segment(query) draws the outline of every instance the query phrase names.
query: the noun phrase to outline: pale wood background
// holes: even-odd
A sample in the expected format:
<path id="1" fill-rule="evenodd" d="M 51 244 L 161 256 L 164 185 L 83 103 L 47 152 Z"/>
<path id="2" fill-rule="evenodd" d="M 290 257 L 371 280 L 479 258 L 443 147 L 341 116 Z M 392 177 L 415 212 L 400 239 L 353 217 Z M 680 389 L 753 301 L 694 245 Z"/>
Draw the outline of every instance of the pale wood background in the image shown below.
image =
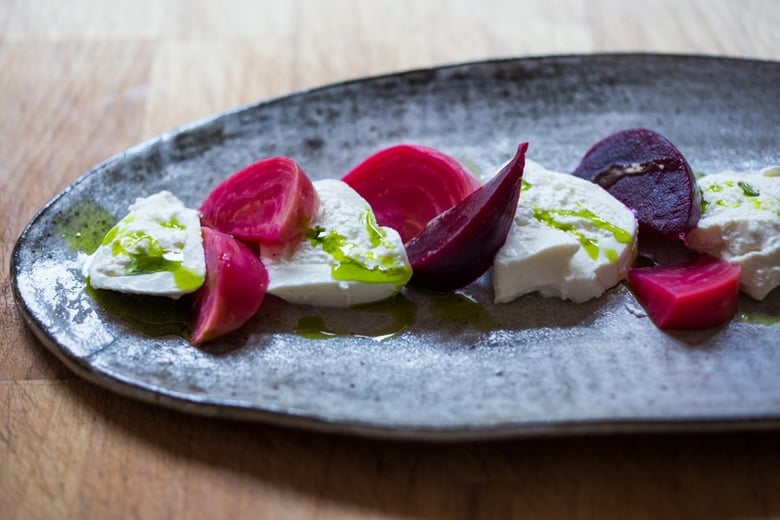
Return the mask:
<path id="1" fill-rule="evenodd" d="M 513 516 L 540 518 L 780 518 L 780 434 L 776 432 L 563 438 L 435 445 L 370 441 L 192 417 L 124 399 L 79 380 L 46 351 L 24 326 L 13 302 L 8 276 L 10 251 L 21 229 L 39 208 L 93 164 L 147 138 L 218 111 L 311 86 L 385 72 L 493 57 L 613 51 L 642 51 L 717 54 L 778 60 L 780 56 L 780 3 L 775 0 L 643 0 L 507 0 L 455 1 L 433 0 L 111 0 L 0 0 L 0 447 L 0 518 L 497 518 Z"/>

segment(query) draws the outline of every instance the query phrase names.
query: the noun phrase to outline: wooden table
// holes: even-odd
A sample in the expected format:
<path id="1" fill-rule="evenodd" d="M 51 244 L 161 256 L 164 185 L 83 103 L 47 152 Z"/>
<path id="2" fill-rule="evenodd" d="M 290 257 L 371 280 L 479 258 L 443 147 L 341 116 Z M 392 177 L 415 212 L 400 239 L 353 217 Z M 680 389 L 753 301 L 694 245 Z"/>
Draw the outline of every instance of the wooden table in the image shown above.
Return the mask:
<path id="1" fill-rule="evenodd" d="M 385 72 L 493 57 L 620 51 L 697 53 L 780 59 L 780 8 L 775 0 L 522 1 L 360 0 L 197 0 L 5 0 L 0 3 L 0 263 L 0 518 L 498 518 L 512 515 L 547 518 L 753 518 L 780 517 L 780 432 L 577 437 L 440 444 L 386 442 L 289 430 L 267 425 L 225 422 L 180 414 L 123 398 L 80 380 L 42 347 L 25 326 L 13 300 L 8 274 L 10 251 L 22 228 L 39 208 L 93 164 L 140 141 L 214 112 L 311 86 Z"/>

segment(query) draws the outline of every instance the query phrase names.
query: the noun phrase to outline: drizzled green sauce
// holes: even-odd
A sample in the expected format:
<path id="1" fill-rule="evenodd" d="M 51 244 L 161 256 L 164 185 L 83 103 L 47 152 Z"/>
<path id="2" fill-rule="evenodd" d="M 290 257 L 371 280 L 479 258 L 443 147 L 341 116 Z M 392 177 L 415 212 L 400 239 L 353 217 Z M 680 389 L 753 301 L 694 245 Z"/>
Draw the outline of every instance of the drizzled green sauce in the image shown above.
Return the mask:
<path id="1" fill-rule="evenodd" d="M 96 290 L 87 283 L 85 289 L 86 294 L 111 314 L 129 323 L 135 329 L 154 338 L 172 334 L 187 338 L 190 330 L 190 302 L 186 299 L 174 300 L 167 298 L 133 295 L 104 290 Z M 83 202 L 68 209 L 58 217 L 54 225 L 57 232 L 65 241 L 71 251 L 92 254 L 103 244 L 109 244 L 118 233 L 116 225 L 117 221 L 105 208 L 93 202 Z M 183 286 L 193 283 L 189 279 L 190 273 L 175 273 Z"/>
<path id="2" fill-rule="evenodd" d="M 488 313 L 485 307 L 469 296 L 460 292 L 454 292 L 450 293 L 430 293 L 431 305 L 431 312 L 433 316 L 465 327 L 471 329 L 482 331 L 489 331 L 494 329 L 497 325 L 496 319 Z"/>
<path id="3" fill-rule="evenodd" d="M 546 210 L 535 206 L 533 213 L 535 218 L 548 226 L 571 234 L 576 237 L 591 259 L 596 260 L 600 252 L 598 240 L 590 238 L 577 228 L 575 224 L 561 221 L 558 217 L 572 217 L 586 220 L 599 229 L 605 230 L 611 233 L 618 242 L 627 244 L 633 240 L 633 236 L 627 231 L 612 224 L 588 209 L 582 208 L 576 210 L 562 209 L 554 209 Z M 610 261 L 617 261 L 617 251 L 606 249 L 605 254 Z"/>
<path id="4" fill-rule="evenodd" d="M 379 302 L 355 306 L 345 311 L 353 314 L 358 318 L 349 320 L 348 328 L 340 328 L 334 325 L 329 325 L 323 316 L 314 314 L 301 317 L 293 329 L 296 334 L 307 339 L 324 339 L 354 337 L 370 338 L 379 341 L 390 339 L 401 334 L 414 323 L 417 312 L 416 305 L 400 293 L 393 298 Z M 380 315 L 387 318 L 388 323 L 376 325 L 376 320 L 365 320 L 364 324 L 358 317 L 363 313 L 374 315 Z"/>
<path id="5" fill-rule="evenodd" d="M 356 255 L 350 254 L 357 246 L 335 230 L 328 230 L 320 226 L 309 229 L 306 233 L 306 237 L 313 245 L 322 247 L 325 252 L 332 256 L 335 261 L 331 268 L 331 274 L 334 279 L 344 281 L 355 281 L 367 283 L 392 283 L 399 287 L 403 286 L 411 277 L 411 267 L 405 263 L 400 263 L 394 255 L 390 254 L 378 255 L 375 249 L 385 245 L 389 250 L 393 246 L 387 242 L 387 233 L 376 223 L 373 213 L 367 210 L 361 217 L 368 233 L 372 249 L 364 253 L 366 258 L 374 262 L 374 265 L 370 265 Z"/>
<path id="6" fill-rule="evenodd" d="M 355 337 L 366 338 L 381 341 L 399 336 L 415 324 L 419 306 L 428 309 L 431 315 L 438 323 L 450 325 L 460 330 L 475 330 L 485 332 L 493 330 L 498 326 L 498 321 L 488 311 L 485 306 L 462 292 L 443 293 L 423 291 L 425 304 L 411 300 L 403 292 L 385 301 L 356 306 L 345 310 L 343 315 L 319 313 L 314 308 L 310 313 L 299 318 L 292 331 L 300 337 L 317 340 L 325 339 Z"/>
<path id="7" fill-rule="evenodd" d="M 737 315 L 737 319 L 742 322 L 755 324 L 769 326 L 775 326 L 780 325 L 780 316 L 775 316 L 766 314 L 742 312 Z"/>
<path id="8" fill-rule="evenodd" d="M 748 183 L 740 180 L 737 184 L 742 190 L 743 194 L 747 197 L 756 197 L 760 196 L 760 191 Z"/>
<path id="9" fill-rule="evenodd" d="M 160 226 L 165 228 L 179 230 L 186 230 L 186 226 L 183 224 L 174 216 L 168 221 L 160 223 Z"/>
<path id="10" fill-rule="evenodd" d="M 101 206 L 93 202 L 83 202 L 68 209 L 55 221 L 55 228 L 58 234 L 63 237 L 71 251 L 92 254 L 97 250 L 106 234 L 116 223 L 116 219 L 106 210 Z"/>
<path id="11" fill-rule="evenodd" d="M 134 295 L 105 290 L 97 290 L 87 284 L 86 290 L 87 294 L 104 308 L 113 316 L 120 318 L 128 323 L 135 329 L 149 336 L 158 337 L 169 335 L 177 335 L 185 338 L 189 337 L 191 330 L 191 302 L 187 297 L 177 300 L 173 300 L 169 298 Z"/>
<path id="12" fill-rule="evenodd" d="M 722 198 L 716 198 L 713 200 L 702 199 L 702 212 L 703 214 L 713 205 L 723 208 L 730 209 L 740 209 L 747 202 L 753 209 L 773 212 L 776 216 L 780 217 L 780 202 L 777 198 L 767 195 L 762 195 L 759 189 L 745 181 L 734 181 L 730 180 L 726 181 L 707 185 L 704 191 L 710 193 L 717 194 L 722 193 L 728 189 L 734 191 L 740 195 L 743 199 L 730 201 Z"/>
<path id="13" fill-rule="evenodd" d="M 154 236 L 139 230 L 128 230 L 126 226 L 133 221 L 132 217 L 127 217 L 107 233 L 102 245 L 111 247 L 112 256 L 125 256 L 129 261 L 123 275 L 130 276 L 143 275 L 161 272 L 168 272 L 172 273 L 177 287 L 183 291 L 193 291 L 202 285 L 204 279 L 197 272 L 184 266 L 182 260 L 173 260 L 166 258 L 171 252 L 165 249 Z M 186 228 L 174 218 L 164 223 L 163 227 L 185 230 Z"/>

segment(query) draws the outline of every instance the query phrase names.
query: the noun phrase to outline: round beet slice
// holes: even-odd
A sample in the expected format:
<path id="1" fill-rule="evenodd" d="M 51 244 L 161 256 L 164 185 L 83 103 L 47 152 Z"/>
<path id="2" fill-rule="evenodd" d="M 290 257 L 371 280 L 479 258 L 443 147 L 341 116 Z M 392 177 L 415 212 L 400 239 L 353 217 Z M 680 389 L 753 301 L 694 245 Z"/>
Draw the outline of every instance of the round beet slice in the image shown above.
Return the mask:
<path id="1" fill-rule="evenodd" d="M 341 178 L 360 194 L 372 207 L 378 224 L 392 228 L 399 232 L 403 241 L 407 242 L 421 231 L 431 219 L 460 202 L 480 185 L 479 181 L 456 160 L 435 149 L 418 145 L 402 144 L 381 150 L 370 156 Z"/>
<path id="2" fill-rule="evenodd" d="M 279 156 L 265 159 L 252 164 L 227 178 L 213 189 L 206 198 L 201 207 L 202 221 L 204 225 L 252 243 L 274 245 L 282 244 L 302 238 L 308 225 L 316 216 L 319 206 L 319 199 L 310 179 L 293 159 Z"/>
<path id="3" fill-rule="evenodd" d="M 496 253 L 503 245 L 514 219 L 519 197 L 528 143 L 522 143 L 511 161 L 494 177 L 459 203 L 430 221 L 422 231 L 406 244 L 407 255 L 413 270 L 412 282 L 419 286 L 438 291 L 451 291 L 465 286 L 474 281 L 491 266 Z"/>
<path id="4" fill-rule="evenodd" d="M 194 305 L 195 315 L 191 343 L 195 345 L 202 344 L 238 329 L 256 313 L 263 301 L 268 284 L 267 270 L 258 256 L 247 246 L 231 236 L 203 226 L 202 231 L 206 264 L 206 281 L 196 294 Z"/>
<path id="5" fill-rule="evenodd" d="M 664 136 L 652 130 L 641 128 L 622 130 L 604 138 L 589 149 L 573 174 L 599 184 L 636 213 L 641 234 L 657 236 L 673 240 L 682 240 L 687 232 L 696 225 L 701 215 L 701 194 L 690 166 L 679 150 Z"/>

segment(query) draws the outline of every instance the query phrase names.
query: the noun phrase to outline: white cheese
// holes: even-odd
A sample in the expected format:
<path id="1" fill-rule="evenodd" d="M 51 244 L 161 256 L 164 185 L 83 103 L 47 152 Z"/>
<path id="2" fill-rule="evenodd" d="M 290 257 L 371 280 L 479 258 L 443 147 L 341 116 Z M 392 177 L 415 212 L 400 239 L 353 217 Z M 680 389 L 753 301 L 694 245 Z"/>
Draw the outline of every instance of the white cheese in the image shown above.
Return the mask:
<path id="1" fill-rule="evenodd" d="M 687 236 L 688 245 L 693 249 L 741 266 L 741 290 L 757 300 L 763 300 L 772 289 L 780 285 L 780 166 L 772 166 L 757 172 L 736 172 L 730 171 L 702 176 L 698 181 L 703 196 L 703 214 L 696 227 Z"/>
<path id="2" fill-rule="evenodd" d="M 129 213 L 110 230 L 95 253 L 86 258 L 82 270 L 92 287 L 130 293 L 178 298 L 199 288 L 205 280 L 205 257 L 203 249 L 199 215 L 196 210 L 187 208 L 171 192 L 163 191 L 145 198 L 138 198 L 129 208 Z"/>
<path id="3" fill-rule="evenodd" d="M 383 300 L 397 293 L 408 281 L 412 274 L 401 238 L 395 230 L 377 225 L 369 204 L 347 184 L 339 180 L 327 179 L 313 182 L 320 199 L 319 214 L 307 232 L 305 239 L 294 247 L 272 253 L 267 250 L 261 252 L 269 274 L 268 292 L 292 303 L 334 307 L 343 307 Z"/>
<path id="4" fill-rule="evenodd" d="M 598 297 L 621 280 L 636 257 L 637 222 L 634 213 L 597 184 L 566 174 L 550 171 L 531 161 L 527 161 L 523 177 L 523 186 L 513 224 L 506 241 L 495 257 L 492 272 L 494 298 L 497 303 L 509 302 L 525 294 L 537 292 L 544 296 L 582 302 Z"/>

